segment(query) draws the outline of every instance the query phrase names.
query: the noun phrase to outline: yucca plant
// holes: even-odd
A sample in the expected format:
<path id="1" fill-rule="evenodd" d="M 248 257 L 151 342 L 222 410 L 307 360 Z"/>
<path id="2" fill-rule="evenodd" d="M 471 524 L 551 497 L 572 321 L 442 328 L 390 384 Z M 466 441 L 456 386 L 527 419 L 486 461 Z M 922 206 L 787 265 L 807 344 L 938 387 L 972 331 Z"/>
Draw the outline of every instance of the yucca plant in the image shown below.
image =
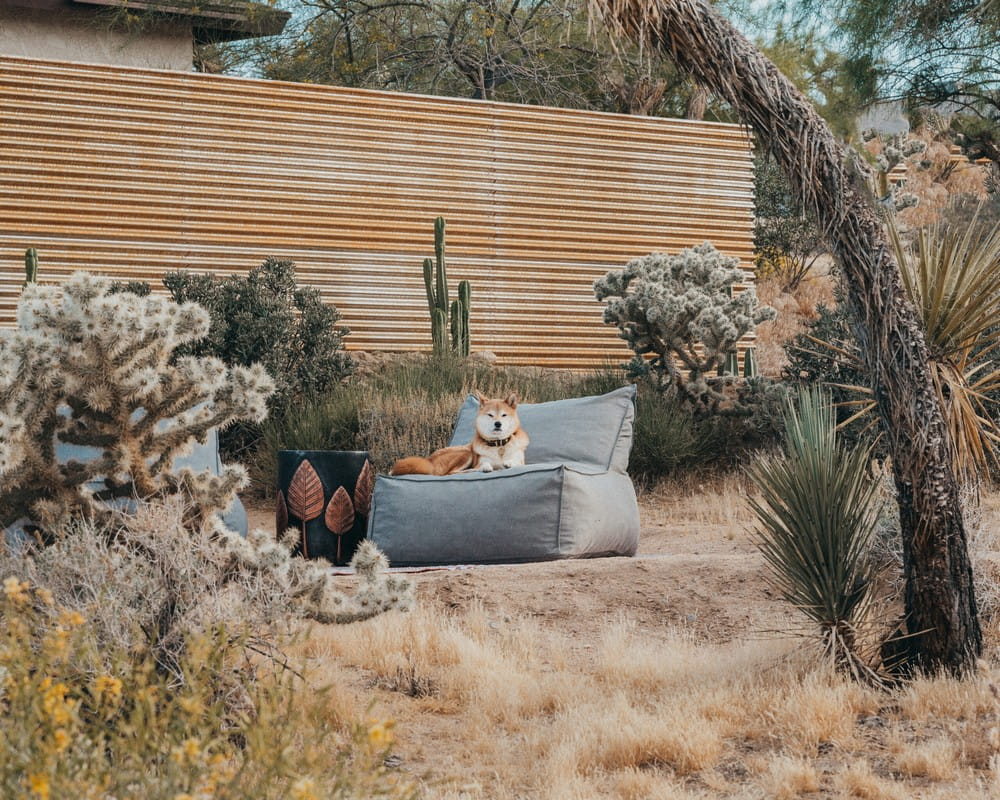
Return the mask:
<path id="1" fill-rule="evenodd" d="M 875 675 L 858 653 L 857 624 L 864 617 L 875 572 L 869 546 L 876 528 L 878 483 L 869 475 L 870 447 L 847 447 L 838 439 L 834 409 L 825 391 L 805 387 L 786 408 L 784 454 L 763 456 L 750 467 L 749 474 L 761 497 L 749 501 L 758 521 L 752 537 L 770 568 L 769 579 L 778 592 L 817 625 L 821 642 L 838 667 L 861 677 L 871 678 Z"/>
<path id="2" fill-rule="evenodd" d="M 987 471 L 991 461 L 998 463 L 995 445 L 1000 442 L 1000 429 L 995 418 L 997 408 L 987 395 L 1000 387 L 1000 371 L 995 360 L 1000 338 L 1000 225 L 987 230 L 981 225 L 977 214 L 972 223 L 963 229 L 938 225 L 920 230 L 912 248 L 905 247 L 894 225 L 890 221 L 889 230 L 907 291 L 923 322 L 937 391 L 943 402 L 945 421 L 949 429 L 955 465 L 964 478 L 973 479 Z"/>
<path id="3" fill-rule="evenodd" d="M 969 226 L 961 228 L 939 224 L 919 230 L 913 244 L 905 244 L 891 217 L 887 222 L 889 238 L 901 269 L 905 289 L 920 318 L 930 354 L 933 380 L 940 400 L 949 432 L 954 466 L 965 483 L 973 484 L 993 466 L 1000 466 L 996 446 L 1000 441 L 1000 427 L 996 421 L 997 403 L 989 396 L 1000 388 L 1000 365 L 996 362 L 1000 338 L 1000 226 L 988 230 L 979 221 L 978 213 Z M 856 407 L 855 413 L 841 423 L 842 428 L 855 421 L 868 419 L 873 426 L 875 404 L 870 387 L 837 384 L 838 388 L 854 391 L 858 399 L 842 403 Z M 817 347 L 859 370 L 862 365 L 857 353 L 830 342 L 808 336 Z"/>

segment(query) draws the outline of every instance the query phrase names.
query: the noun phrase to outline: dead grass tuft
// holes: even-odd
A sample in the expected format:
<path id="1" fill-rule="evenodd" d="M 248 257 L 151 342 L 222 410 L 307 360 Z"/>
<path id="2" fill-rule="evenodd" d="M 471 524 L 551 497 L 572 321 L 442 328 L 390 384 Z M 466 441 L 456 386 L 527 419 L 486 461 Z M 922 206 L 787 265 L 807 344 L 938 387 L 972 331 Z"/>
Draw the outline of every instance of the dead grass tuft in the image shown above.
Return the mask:
<path id="1" fill-rule="evenodd" d="M 855 723 L 860 713 L 874 711 L 878 706 L 878 698 L 872 692 L 824 670 L 808 674 L 799 686 L 790 686 L 782 698 L 776 702 L 773 714 L 774 726 L 773 734 L 794 754 L 813 757 L 821 744 L 833 744 L 843 749 L 853 744 Z"/>
<path id="2" fill-rule="evenodd" d="M 766 779 L 766 785 L 768 796 L 778 800 L 792 800 L 804 794 L 818 791 L 820 787 L 819 777 L 815 768 L 811 761 L 800 757 L 781 755 L 771 761 Z"/>
<path id="3" fill-rule="evenodd" d="M 849 764 L 847 768 L 837 774 L 835 782 L 839 790 L 850 797 L 865 800 L 906 800 L 906 793 L 899 785 L 875 775 L 866 759 L 858 759 Z"/>
<path id="4" fill-rule="evenodd" d="M 934 718 L 962 720 L 974 719 L 983 714 L 996 711 L 997 702 L 991 691 L 988 676 L 979 675 L 960 680 L 949 676 L 927 677 L 917 677 L 900 691 L 898 703 L 899 711 L 904 718 L 918 722 L 925 722 Z"/>
<path id="5" fill-rule="evenodd" d="M 954 742 L 944 736 L 917 743 L 898 743 L 894 749 L 894 763 L 897 770 L 906 776 L 925 778 L 932 781 L 950 780 L 954 775 L 959 756 L 958 750 Z"/>
<path id="6" fill-rule="evenodd" d="M 675 706 L 660 707 L 650 710 L 637 707 L 621 692 L 569 710 L 558 719 L 553 727 L 552 736 L 555 743 L 547 757 L 554 774 L 573 772 L 584 775 L 599 771 L 617 771 L 630 768 L 667 767 L 678 775 L 685 775 L 714 766 L 722 752 L 723 742 L 717 725 L 702 717 Z"/>

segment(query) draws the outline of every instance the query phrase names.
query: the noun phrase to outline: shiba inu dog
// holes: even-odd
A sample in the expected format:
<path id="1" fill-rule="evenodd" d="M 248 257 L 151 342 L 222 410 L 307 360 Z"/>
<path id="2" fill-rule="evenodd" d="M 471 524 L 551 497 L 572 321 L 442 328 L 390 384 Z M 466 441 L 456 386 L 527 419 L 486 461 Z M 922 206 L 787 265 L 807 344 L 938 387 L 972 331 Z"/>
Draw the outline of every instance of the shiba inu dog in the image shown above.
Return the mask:
<path id="1" fill-rule="evenodd" d="M 398 460 L 391 469 L 391 475 L 419 474 L 448 475 L 465 471 L 480 471 L 487 472 L 525 464 L 525 450 L 529 442 L 529 436 L 521 427 L 517 412 L 517 395 L 512 393 L 504 399 L 488 399 L 477 391 L 475 395 L 480 404 L 475 423 L 475 433 L 470 444 L 447 447 L 438 450 L 427 457 L 409 457 Z"/>

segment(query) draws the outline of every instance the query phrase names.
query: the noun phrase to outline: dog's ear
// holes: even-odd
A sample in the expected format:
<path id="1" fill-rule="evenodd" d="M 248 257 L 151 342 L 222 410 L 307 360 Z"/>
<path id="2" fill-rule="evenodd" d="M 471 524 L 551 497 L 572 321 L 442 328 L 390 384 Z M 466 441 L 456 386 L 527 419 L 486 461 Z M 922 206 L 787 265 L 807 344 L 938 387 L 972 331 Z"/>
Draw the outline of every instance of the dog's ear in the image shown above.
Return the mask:
<path id="1" fill-rule="evenodd" d="M 473 395 L 481 406 L 487 402 L 487 398 L 478 390 L 473 389 L 472 393 Z"/>
<path id="2" fill-rule="evenodd" d="M 512 408 L 516 408 L 518 403 L 518 399 L 516 393 L 511 393 L 505 400 L 506 404 L 512 407 Z"/>

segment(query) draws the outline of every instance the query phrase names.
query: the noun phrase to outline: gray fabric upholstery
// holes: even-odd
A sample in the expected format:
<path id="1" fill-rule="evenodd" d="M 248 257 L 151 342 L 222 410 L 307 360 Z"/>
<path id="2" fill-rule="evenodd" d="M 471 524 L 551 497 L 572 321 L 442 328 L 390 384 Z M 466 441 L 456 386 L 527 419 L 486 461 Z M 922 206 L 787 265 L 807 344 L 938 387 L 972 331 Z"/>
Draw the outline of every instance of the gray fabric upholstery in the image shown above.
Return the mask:
<path id="1" fill-rule="evenodd" d="M 571 462 L 591 465 L 602 470 L 614 469 L 623 473 L 627 467 L 631 445 L 634 414 L 635 386 L 627 386 L 602 395 L 574 398 L 535 404 L 520 403 L 517 410 L 522 427 L 528 432 L 530 442 L 526 455 L 526 463 L 560 463 Z M 474 435 L 474 422 L 480 404 L 471 394 L 461 406 L 450 445 L 467 444 Z"/>
<path id="2" fill-rule="evenodd" d="M 525 466 L 490 473 L 472 472 L 446 476 L 378 476 L 367 533 L 395 566 L 467 563 L 495 563 L 634 554 L 638 546 L 639 522 L 635 491 L 626 470 L 634 419 L 634 386 L 603 395 L 537 404 L 521 404 L 517 410 L 530 439 Z M 461 408 L 452 443 L 466 443 L 471 439 L 477 403 L 472 397 Z"/>

